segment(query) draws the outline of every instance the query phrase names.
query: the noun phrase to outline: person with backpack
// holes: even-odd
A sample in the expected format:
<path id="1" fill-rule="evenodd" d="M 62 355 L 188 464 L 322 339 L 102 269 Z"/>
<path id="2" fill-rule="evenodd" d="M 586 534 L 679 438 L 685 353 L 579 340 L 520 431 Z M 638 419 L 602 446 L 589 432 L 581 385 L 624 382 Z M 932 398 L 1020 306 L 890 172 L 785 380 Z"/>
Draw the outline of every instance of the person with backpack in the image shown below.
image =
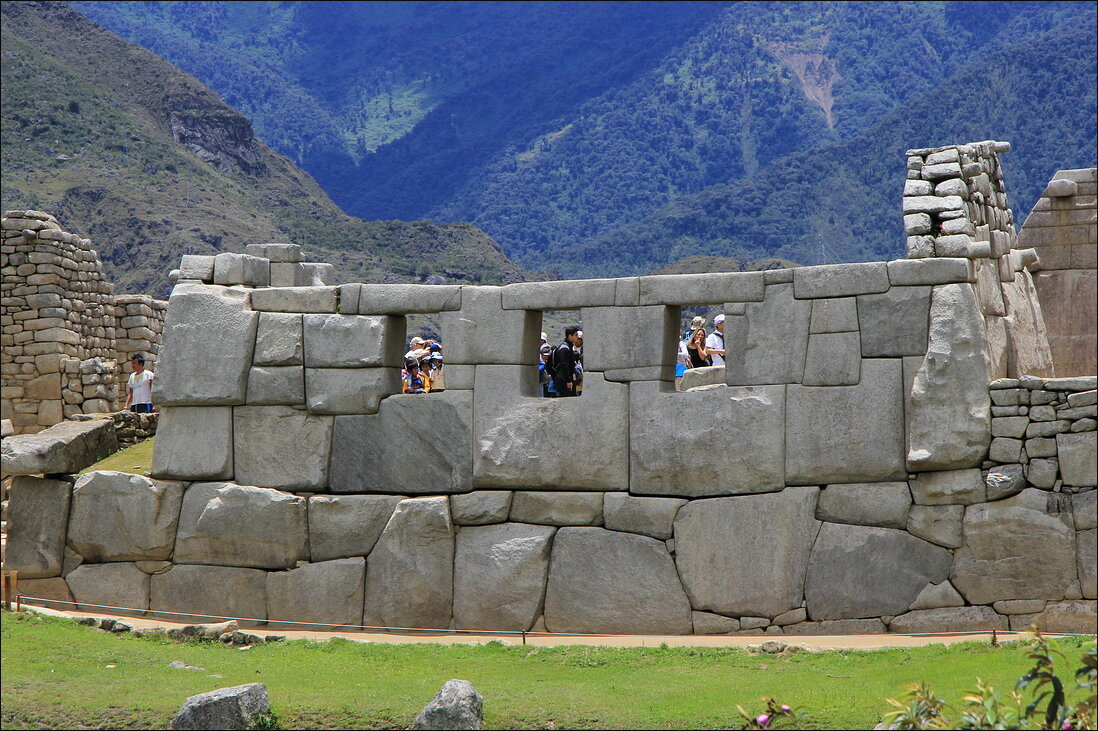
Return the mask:
<path id="1" fill-rule="evenodd" d="M 710 356 L 713 366 L 721 366 L 725 365 L 725 342 L 724 338 L 725 316 L 723 313 L 715 316 L 713 320 L 715 329 L 712 333 L 708 335 L 705 345 L 707 354 Z"/>
<path id="2" fill-rule="evenodd" d="M 573 397 L 577 395 L 576 385 L 577 377 L 576 367 L 577 363 L 576 348 L 582 347 L 583 343 L 582 330 L 575 326 L 570 326 L 565 329 L 565 337 L 563 342 L 553 350 L 546 365 L 546 369 L 550 377 L 550 383 L 548 387 L 549 397 Z"/>

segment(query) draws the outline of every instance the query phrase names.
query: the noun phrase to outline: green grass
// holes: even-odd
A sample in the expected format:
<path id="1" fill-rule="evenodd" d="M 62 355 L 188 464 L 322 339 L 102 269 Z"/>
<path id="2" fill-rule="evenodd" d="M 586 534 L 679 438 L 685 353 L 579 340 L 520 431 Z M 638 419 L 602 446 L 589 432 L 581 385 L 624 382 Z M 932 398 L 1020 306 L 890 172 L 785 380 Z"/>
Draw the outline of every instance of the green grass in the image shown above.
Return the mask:
<path id="1" fill-rule="evenodd" d="M 143 441 L 112 454 L 100 461 L 84 469 L 80 474 L 103 470 L 110 470 L 145 475 L 150 475 L 155 437 Z"/>
<path id="2" fill-rule="evenodd" d="M 980 677 L 1006 692 L 1029 666 L 1019 643 L 997 647 L 979 643 L 874 651 L 833 651 L 776 656 L 713 648 L 642 648 L 398 645 L 297 641 L 239 650 L 212 644 L 174 644 L 164 639 L 111 635 L 62 620 L 4 613 L 2 621 L 2 728 L 163 728 L 188 695 L 249 682 L 266 682 L 273 708 L 286 728 L 407 728 L 416 713 L 448 678 L 467 678 L 485 698 L 485 728 L 723 728 L 739 726 L 736 703 L 750 710 L 761 709 L 760 697 L 770 695 L 809 711 L 822 728 L 871 728 L 887 710 L 884 698 L 898 696 L 904 683 L 926 679 L 953 703 Z M 1059 668 L 1063 677 L 1070 676 L 1085 640 L 1076 638 L 1059 641 L 1071 662 Z M 202 672 L 167 669 L 173 659 L 206 669 Z"/>

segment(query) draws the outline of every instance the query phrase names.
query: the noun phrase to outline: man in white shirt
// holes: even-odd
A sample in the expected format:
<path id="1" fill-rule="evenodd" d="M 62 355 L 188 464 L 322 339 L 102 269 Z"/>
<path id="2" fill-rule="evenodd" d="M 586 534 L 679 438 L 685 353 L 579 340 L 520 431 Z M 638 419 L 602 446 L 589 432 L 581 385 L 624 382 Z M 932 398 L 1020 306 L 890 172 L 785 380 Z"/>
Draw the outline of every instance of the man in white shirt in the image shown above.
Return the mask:
<path id="1" fill-rule="evenodd" d="M 714 332 L 709 335 L 706 340 L 706 350 L 712 358 L 712 366 L 721 366 L 725 365 L 725 357 L 724 326 L 725 314 L 717 314 L 713 320 L 715 328 Z"/>
<path id="2" fill-rule="evenodd" d="M 153 372 L 145 369 L 145 358 L 139 354 L 133 357 L 131 362 L 133 370 L 128 379 L 125 409 L 137 413 L 152 413 L 152 401 L 151 392 L 154 376 Z"/>

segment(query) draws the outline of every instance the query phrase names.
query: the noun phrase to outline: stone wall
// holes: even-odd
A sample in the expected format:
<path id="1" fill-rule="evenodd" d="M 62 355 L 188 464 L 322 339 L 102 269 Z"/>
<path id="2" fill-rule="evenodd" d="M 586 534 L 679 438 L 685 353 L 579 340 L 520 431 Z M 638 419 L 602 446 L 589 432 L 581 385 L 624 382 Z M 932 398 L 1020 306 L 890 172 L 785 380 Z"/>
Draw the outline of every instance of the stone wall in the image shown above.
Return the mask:
<path id="1" fill-rule="evenodd" d="M 113 295 L 113 287 L 104 277 L 102 264 L 90 241 L 63 230 L 54 217 L 39 211 L 8 211 L 1 222 L 2 244 L 0 259 L 3 275 L 0 315 L 2 326 L 2 356 L 0 372 L 2 379 L 2 418 L 12 422 L 15 433 L 36 432 L 75 415 L 115 410 L 124 395 L 120 378 L 129 372 L 129 358 L 138 351 L 147 355 L 154 366 L 167 303 L 142 295 Z"/>
<path id="2" fill-rule="evenodd" d="M 1094 374 L 1098 368 L 1098 247 L 1098 224 L 1096 207 L 1097 169 L 1058 170 L 1027 218 L 1019 235 L 1019 246 L 1034 248 L 1041 258 L 1040 270 L 1033 275 L 1049 333 L 1049 340 L 1057 375 L 1066 376 Z"/>

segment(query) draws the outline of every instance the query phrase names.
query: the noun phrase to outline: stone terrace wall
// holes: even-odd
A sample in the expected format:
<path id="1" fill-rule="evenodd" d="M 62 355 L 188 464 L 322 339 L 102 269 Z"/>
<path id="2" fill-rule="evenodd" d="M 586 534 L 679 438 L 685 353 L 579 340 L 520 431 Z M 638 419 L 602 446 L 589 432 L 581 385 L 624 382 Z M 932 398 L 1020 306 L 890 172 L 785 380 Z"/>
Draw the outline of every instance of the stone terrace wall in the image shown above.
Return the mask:
<path id="1" fill-rule="evenodd" d="M 1057 375 L 1066 376 L 1094 374 L 1098 366 L 1098 226 L 1096 204 L 1096 168 L 1057 171 L 1027 218 L 1019 235 L 1019 246 L 1035 248 L 1041 258 L 1040 270 L 1033 276 L 1049 331 L 1049 340 Z"/>

